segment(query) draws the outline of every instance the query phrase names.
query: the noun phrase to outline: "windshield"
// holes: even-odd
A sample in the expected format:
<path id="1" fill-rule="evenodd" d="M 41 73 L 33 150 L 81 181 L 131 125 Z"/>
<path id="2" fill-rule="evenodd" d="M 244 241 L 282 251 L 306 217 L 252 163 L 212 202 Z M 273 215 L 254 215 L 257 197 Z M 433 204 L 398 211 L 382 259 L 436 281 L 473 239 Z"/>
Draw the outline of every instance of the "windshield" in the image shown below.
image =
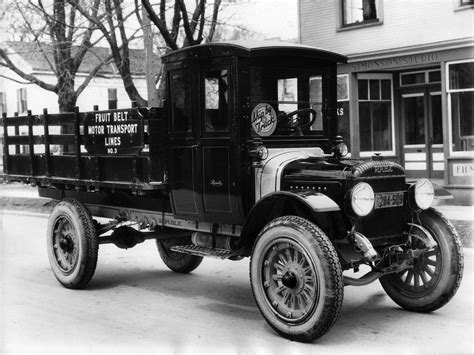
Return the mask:
<path id="1" fill-rule="evenodd" d="M 261 136 L 309 136 L 322 135 L 324 131 L 322 110 L 323 94 L 322 73 L 308 71 L 307 68 L 301 69 L 264 65 L 252 67 L 250 76 L 251 84 L 251 101 L 253 134 Z"/>

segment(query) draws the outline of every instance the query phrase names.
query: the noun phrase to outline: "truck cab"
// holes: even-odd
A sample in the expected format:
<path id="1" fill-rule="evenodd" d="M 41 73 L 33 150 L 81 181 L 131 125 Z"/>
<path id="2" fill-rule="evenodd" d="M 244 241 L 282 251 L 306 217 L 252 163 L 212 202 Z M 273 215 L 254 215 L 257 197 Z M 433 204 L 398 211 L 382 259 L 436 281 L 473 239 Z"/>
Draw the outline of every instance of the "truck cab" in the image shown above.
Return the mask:
<path id="1" fill-rule="evenodd" d="M 256 202 L 271 190 L 256 179 L 262 178 L 258 168 L 265 159 L 269 160 L 285 151 L 294 155 L 309 154 L 321 156 L 333 153 L 331 144 L 337 137 L 336 94 L 336 64 L 346 60 L 344 56 L 306 46 L 259 42 L 215 43 L 188 48 L 168 54 L 162 59 L 166 66 L 169 149 L 171 201 L 175 213 L 179 216 L 210 222 L 243 225 L 246 217 Z M 263 159 L 262 152 L 268 155 Z"/>

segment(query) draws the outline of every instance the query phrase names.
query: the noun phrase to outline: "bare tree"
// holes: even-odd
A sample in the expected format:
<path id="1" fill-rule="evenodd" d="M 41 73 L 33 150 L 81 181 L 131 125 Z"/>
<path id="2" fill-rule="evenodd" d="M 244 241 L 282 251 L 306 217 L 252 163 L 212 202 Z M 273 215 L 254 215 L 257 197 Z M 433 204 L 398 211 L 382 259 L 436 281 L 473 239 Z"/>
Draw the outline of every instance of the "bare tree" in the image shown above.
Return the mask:
<path id="1" fill-rule="evenodd" d="M 101 58 L 96 66 L 90 70 L 88 75 L 81 84 L 75 89 L 76 75 L 87 53 L 100 39 L 92 40 L 96 27 L 95 23 L 80 15 L 76 5 L 71 5 L 65 0 L 53 0 L 50 6 L 44 6 L 41 0 L 35 2 L 31 0 L 14 0 L 10 5 L 9 11 L 16 11 L 16 15 L 22 20 L 24 39 L 33 41 L 38 55 L 43 56 L 57 80 L 55 84 L 49 83 L 30 73 L 23 71 L 21 67 L 12 61 L 12 52 L 6 47 L 0 48 L 0 66 L 6 67 L 26 81 L 37 85 L 46 90 L 57 93 L 60 112 L 73 111 L 78 97 L 105 64 L 109 64 L 113 57 Z M 99 9 L 100 0 L 92 0 L 89 4 L 87 11 L 88 17 L 97 18 Z"/>
<path id="2" fill-rule="evenodd" d="M 185 47 L 202 43 L 204 41 L 211 42 L 215 34 L 219 12 L 221 5 L 221 0 L 214 0 L 210 16 L 206 16 L 207 7 L 206 0 L 195 0 L 195 6 L 193 11 L 189 12 L 186 5 L 185 0 L 160 0 L 157 13 L 148 0 L 141 1 L 151 20 L 156 26 L 166 45 L 171 50 L 176 50 Z M 167 15 L 172 12 L 171 21 L 167 21 Z M 183 36 L 179 36 L 182 30 Z"/>
<path id="3" fill-rule="evenodd" d="M 123 81 L 124 87 L 129 97 L 132 101 L 136 101 L 139 106 L 146 106 L 147 102 L 139 93 L 133 81 L 130 63 L 130 42 L 136 38 L 136 34 L 141 31 L 141 19 L 138 7 L 135 3 L 131 10 L 124 14 L 125 6 L 125 2 L 118 0 L 102 0 L 103 9 L 99 12 L 92 12 L 78 0 L 66 0 L 71 6 L 75 8 L 86 18 L 102 33 L 103 37 L 107 42 L 111 51 L 111 56 Z M 139 23 L 136 29 L 132 30 L 131 33 L 127 33 L 126 22 L 129 17 L 135 14 Z"/>

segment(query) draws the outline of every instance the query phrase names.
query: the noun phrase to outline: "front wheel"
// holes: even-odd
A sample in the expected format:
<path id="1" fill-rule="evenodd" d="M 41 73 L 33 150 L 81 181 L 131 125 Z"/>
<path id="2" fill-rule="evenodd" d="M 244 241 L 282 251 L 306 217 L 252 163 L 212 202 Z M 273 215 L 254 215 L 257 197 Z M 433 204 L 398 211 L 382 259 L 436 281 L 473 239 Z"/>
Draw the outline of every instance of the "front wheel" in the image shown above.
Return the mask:
<path id="1" fill-rule="evenodd" d="M 310 342 L 324 335 L 334 324 L 339 314 L 343 299 L 343 282 L 341 266 L 334 247 L 324 232 L 311 222 L 296 216 L 284 216 L 276 219 L 266 225 L 256 240 L 251 257 L 250 270 L 251 285 L 256 302 L 263 316 L 273 329 L 283 336 L 292 340 Z"/>
<path id="2" fill-rule="evenodd" d="M 381 277 L 380 281 L 387 294 L 392 300 L 405 309 L 417 312 L 431 312 L 444 306 L 455 294 L 460 284 L 463 272 L 463 259 L 462 248 L 459 237 L 453 225 L 440 213 L 433 209 L 429 209 L 420 213 L 419 218 L 420 223 L 433 237 L 437 245 L 432 249 L 422 254 L 415 259 L 414 268 Z M 416 240 L 411 244 L 412 249 L 423 248 L 422 242 Z"/>

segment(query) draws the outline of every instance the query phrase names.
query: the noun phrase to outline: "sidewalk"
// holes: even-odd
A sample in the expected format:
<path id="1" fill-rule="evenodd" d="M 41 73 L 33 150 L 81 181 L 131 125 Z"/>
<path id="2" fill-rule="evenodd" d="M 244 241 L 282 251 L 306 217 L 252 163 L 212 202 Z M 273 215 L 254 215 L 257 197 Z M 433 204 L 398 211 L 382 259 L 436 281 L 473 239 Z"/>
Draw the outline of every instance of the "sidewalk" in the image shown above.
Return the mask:
<path id="1" fill-rule="evenodd" d="M 56 203 L 46 198 L 40 198 L 36 187 L 29 185 L 18 183 L 4 184 L 0 183 L 0 209 L 7 209 L 24 210 L 49 214 Z M 469 247 L 473 247 L 474 237 L 474 206 L 438 205 L 436 203 L 443 203 L 443 200 L 437 200 L 434 207 L 442 213 L 454 224 L 460 235 L 464 246 Z"/>

